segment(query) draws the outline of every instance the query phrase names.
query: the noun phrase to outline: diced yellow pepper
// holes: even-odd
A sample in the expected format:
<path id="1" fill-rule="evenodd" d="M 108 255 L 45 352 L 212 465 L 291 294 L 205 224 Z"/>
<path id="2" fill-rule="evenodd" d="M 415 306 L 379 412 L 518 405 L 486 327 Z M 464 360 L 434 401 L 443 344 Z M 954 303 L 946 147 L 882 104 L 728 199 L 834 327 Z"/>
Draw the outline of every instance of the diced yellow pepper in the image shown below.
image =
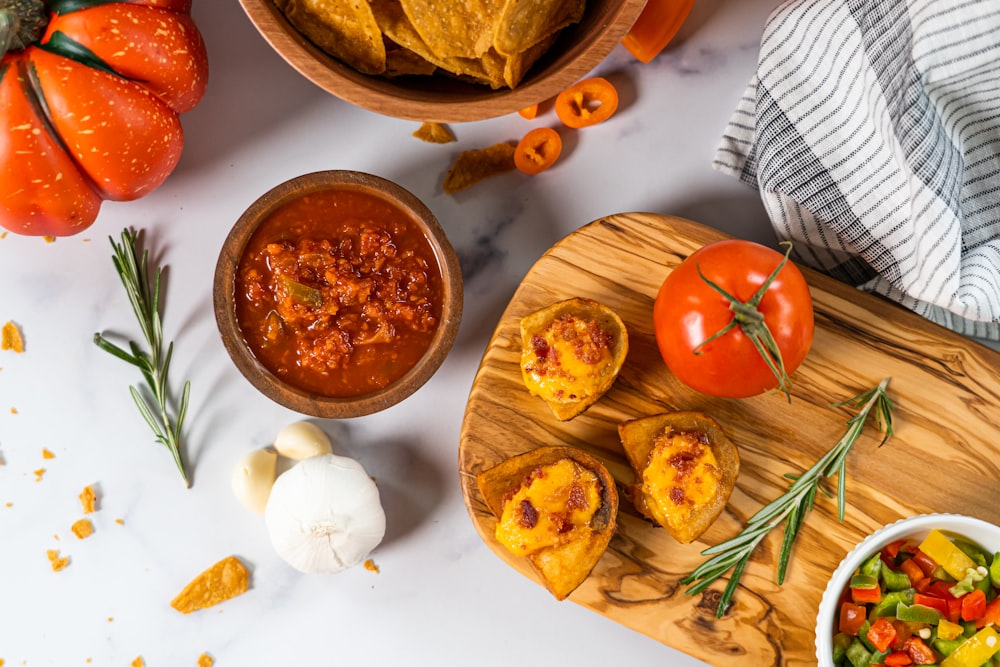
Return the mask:
<path id="1" fill-rule="evenodd" d="M 1000 649 L 1000 636 L 992 626 L 986 626 L 960 645 L 940 663 L 940 667 L 979 667 L 997 653 Z"/>
<path id="2" fill-rule="evenodd" d="M 919 549 L 936 562 L 952 577 L 957 580 L 964 578 L 968 569 L 975 569 L 978 565 L 960 549 L 943 533 L 937 530 L 932 530 L 920 545 Z"/>
<path id="3" fill-rule="evenodd" d="M 959 638 L 963 632 L 963 627 L 956 623 L 951 622 L 946 619 L 941 619 L 937 627 L 937 636 L 944 640 L 953 640 Z"/>

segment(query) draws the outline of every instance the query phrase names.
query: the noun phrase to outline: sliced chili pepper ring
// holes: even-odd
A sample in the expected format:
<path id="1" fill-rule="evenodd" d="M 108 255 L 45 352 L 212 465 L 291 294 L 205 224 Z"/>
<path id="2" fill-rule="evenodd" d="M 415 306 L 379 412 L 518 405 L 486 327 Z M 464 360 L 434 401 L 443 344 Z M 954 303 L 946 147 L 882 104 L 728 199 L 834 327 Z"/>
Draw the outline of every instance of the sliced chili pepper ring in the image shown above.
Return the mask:
<path id="1" fill-rule="evenodd" d="M 531 175 L 537 174 L 547 169 L 557 161 L 562 149 L 562 141 L 558 132 L 548 127 L 540 127 L 529 131 L 520 141 L 514 152 L 514 159 L 515 165 L 521 172 Z"/>
<path id="2" fill-rule="evenodd" d="M 558 94 L 555 103 L 555 111 L 560 120 L 568 127 L 577 129 L 598 124 L 610 118 L 617 110 L 619 99 L 617 91 L 613 84 L 601 77 L 592 77 L 580 81 Z"/>

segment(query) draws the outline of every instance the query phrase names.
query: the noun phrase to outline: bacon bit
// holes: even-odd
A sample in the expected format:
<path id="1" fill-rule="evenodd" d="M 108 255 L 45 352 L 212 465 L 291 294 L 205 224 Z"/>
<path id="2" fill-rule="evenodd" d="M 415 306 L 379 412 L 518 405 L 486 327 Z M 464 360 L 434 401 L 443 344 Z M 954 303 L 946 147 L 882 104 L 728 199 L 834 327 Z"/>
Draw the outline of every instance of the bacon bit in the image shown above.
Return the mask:
<path id="1" fill-rule="evenodd" d="M 93 513 L 96 509 L 96 493 L 91 485 L 86 485 L 79 496 L 84 513 L 87 514 Z"/>
<path id="2" fill-rule="evenodd" d="M 566 507 L 570 511 L 579 509 L 583 509 L 587 507 L 587 502 L 585 492 L 582 486 L 577 483 L 573 483 L 569 492 Z"/>
<path id="3" fill-rule="evenodd" d="M 60 557 L 58 550 L 47 550 L 46 554 L 50 562 L 53 571 L 57 572 L 62 570 L 69 565 L 69 559 L 66 557 Z"/>
<path id="4" fill-rule="evenodd" d="M 686 500 L 686 496 L 685 492 L 683 488 L 678 486 L 673 486 L 669 493 L 669 497 L 674 504 L 679 506 L 683 504 Z"/>
<path id="5" fill-rule="evenodd" d="M 56 455 L 49 450 L 43 447 L 42 452 L 42 458 L 45 459 L 54 459 Z"/>
<path id="6" fill-rule="evenodd" d="M 90 536 L 95 531 L 92 522 L 87 519 L 80 519 L 72 524 L 71 531 L 80 539 L 84 539 Z"/>
<path id="7" fill-rule="evenodd" d="M 375 572 L 377 574 L 381 571 L 376 563 L 371 559 L 367 559 L 364 563 L 364 568 L 369 571 Z"/>
<path id="8" fill-rule="evenodd" d="M 35 481 L 40 482 L 43 476 L 46 472 L 46 468 L 40 468 L 36 470 L 35 469 L 34 473 L 36 477 Z"/>
<path id="9" fill-rule="evenodd" d="M 7 321 L 0 329 L 0 349 L 5 350 L 11 350 L 17 353 L 24 353 L 24 344 L 23 337 L 19 328 L 12 321 Z"/>
<path id="10" fill-rule="evenodd" d="M 538 517 L 538 512 L 527 498 L 520 502 L 520 516 L 519 523 L 526 529 L 532 529 L 537 525 Z"/>

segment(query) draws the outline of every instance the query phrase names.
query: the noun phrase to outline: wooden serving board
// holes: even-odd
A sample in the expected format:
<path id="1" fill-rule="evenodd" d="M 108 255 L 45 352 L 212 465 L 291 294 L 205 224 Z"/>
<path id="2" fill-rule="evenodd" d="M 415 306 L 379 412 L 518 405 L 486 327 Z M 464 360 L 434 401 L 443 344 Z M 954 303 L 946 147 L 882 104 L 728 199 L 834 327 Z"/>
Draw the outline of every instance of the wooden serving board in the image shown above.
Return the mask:
<path id="1" fill-rule="evenodd" d="M 594 221 L 557 243 L 531 269 L 509 303 L 486 350 L 470 393 L 460 438 L 459 465 L 463 491 L 472 521 L 485 543 L 506 563 L 528 578 L 536 578 L 524 560 L 512 556 L 493 539 L 495 523 L 476 486 L 475 475 L 503 459 L 546 444 L 567 444 L 586 450 L 605 462 L 621 489 L 634 480 L 615 430 L 620 421 L 672 410 L 697 409 L 717 418 L 740 450 L 741 468 L 737 486 L 723 514 L 699 541 L 684 546 L 640 517 L 626 500 L 621 503 L 618 532 L 592 574 L 569 599 L 710 664 L 769 665 L 815 664 L 814 622 L 825 583 L 844 555 L 867 534 L 904 516 L 929 512 L 956 512 L 1000 523 L 996 489 L 1000 475 L 1000 354 L 903 309 L 813 271 L 804 271 L 814 298 L 816 333 L 809 357 L 795 374 L 791 404 L 778 392 L 740 400 L 712 398 L 690 390 L 673 378 L 659 357 L 652 329 L 652 303 L 663 277 L 694 250 L 726 235 L 690 221 L 652 214 L 622 214 Z M 776 585 L 776 565 L 781 539 L 780 530 L 769 535 L 756 551 L 724 619 L 714 614 L 725 579 L 697 597 L 688 596 L 680 581 L 705 559 L 699 552 L 738 533 L 749 516 L 787 489 L 786 474 L 801 474 L 839 440 L 853 411 L 830 406 L 873 387 L 886 376 L 893 401 L 895 436 L 882 447 L 875 429 L 868 427 L 847 459 L 847 515 L 838 523 L 835 498 L 819 496 L 798 537 L 784 585 Z M 570 422 L 558 422 L 538 398 L 531 397 L 521 381 L 519 319 L 532 311 L 571 296 L 590 296 L 619 312 L 630 334 L 630 354 L 614 386 L 595 406 Z"/>

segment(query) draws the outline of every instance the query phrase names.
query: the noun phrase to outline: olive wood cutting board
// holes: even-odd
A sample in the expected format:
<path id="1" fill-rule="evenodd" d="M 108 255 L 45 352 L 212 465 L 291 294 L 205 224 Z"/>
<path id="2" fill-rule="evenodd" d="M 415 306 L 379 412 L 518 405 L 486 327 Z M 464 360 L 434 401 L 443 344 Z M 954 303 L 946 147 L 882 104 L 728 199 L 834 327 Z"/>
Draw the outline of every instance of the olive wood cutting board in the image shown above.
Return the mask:
<path id="1" fill-rule="evenodd" d="M 652 304 L 663 277 L 697 248 L 727 236 L 710 228 L 675 217 L 635 213 L 610 216 L 588 224 L 553 246 L 528 272 L 499 321 L 472 385 L 460 437 L 459 468 L 463 493 L 473 524 L 486 544 L 511 568 L 537 581 L 525 560 L 510 555 L 493 537 L 495 522 L 477 488 L 475 475 L 509 457 L 546 444 L 566 444 L 586 450 L 606 464 L 622 492 L 634 478 L 617 436 L 618 422 L 672 410 L 700 410 L 718 419 L 738 448 L 742 463 L 737 485 L 723 514 L 699 540 L 684 546 L 642 518 L 623 496 L 617 534 L 591 575 L 568 599 L 713 665 L 815 665 L 814 622 L 826 581 L 846 553 L 869 533 L 902 517 L 926 512 L 956 512 L 1000 523 L 996 490 L 1000 472 L 1000 353 L 934 324 L 898 306 L 806 269 L 814 303 L 817 332 L 808 358 L 794 374 L 791 403 L 777 391 L 747 399 L 719 399 L 696 393 L 677 382 L 660 359 L 652 328 Z M 831 406 L 877 385 L 885 376 L 893 403 L 895 436 L 880 448 L 877 430 L 867 426 L 848 458 L 844 523 L 837 522 L 836 498 L 819 495 L 795 542 L 785 583 L 776 584 L 776 566 L 781 540 L 781 529 L 773 531 L 758 547 L 724 618 L 715 618 L 718 597 L 729 575 L 698 596 L 688 596 L 681 580 L 705 559 L 699 552 L 738 533 L 752 514 L 787 489 L 789 476 L 802 473 L 839 440 L 853 411 Z M 603 301 L 621 316 L 629 330 L 630 352 L 613 388 L 585 413 L 568 422 L 558 422 L 539 398 L 530 396 L 521 379 L 519 319 L 527 313 L 575 295 Z"/>

